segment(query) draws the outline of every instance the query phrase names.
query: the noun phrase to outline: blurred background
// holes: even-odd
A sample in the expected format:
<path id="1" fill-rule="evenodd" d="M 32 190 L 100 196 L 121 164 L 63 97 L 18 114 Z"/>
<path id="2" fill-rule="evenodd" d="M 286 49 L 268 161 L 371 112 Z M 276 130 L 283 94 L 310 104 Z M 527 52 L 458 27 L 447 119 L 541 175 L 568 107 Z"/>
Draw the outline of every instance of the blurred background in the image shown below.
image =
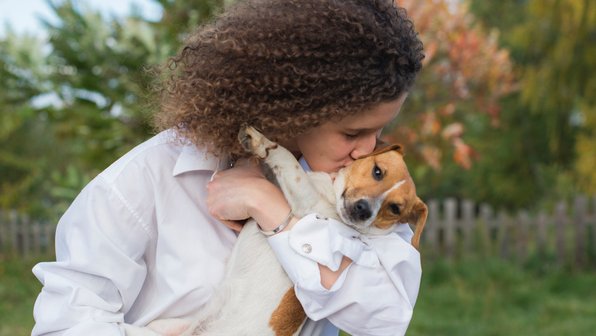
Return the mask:
<path id="1" fill-rule="evenodd" d="M 383 132 L 386 140 L 405 144 L 407 161 L 419 192 L 431 209 L 423 240 L 423 284 L 408 335 L 590 335 L 596 327 L 596 145 L 596 2 L 589 0 L 400 0 L 414 21 L 425 46 L 424 68 L 397 121 Z M 84 185 L 117 158 L 154 133 L 150 121 L 153 108 L 148 97 L 152 79 L 146 69 L 162 64 L 177 51 L 185 35 L 234 0 L 82 0 L 78 1 L 0 0 L 0 277 L 0 335 L 30 335 L 33 302 L 41 287 L 29 270 L 37 261 L 53 259 L 53 233 L 57 220 Z"/>

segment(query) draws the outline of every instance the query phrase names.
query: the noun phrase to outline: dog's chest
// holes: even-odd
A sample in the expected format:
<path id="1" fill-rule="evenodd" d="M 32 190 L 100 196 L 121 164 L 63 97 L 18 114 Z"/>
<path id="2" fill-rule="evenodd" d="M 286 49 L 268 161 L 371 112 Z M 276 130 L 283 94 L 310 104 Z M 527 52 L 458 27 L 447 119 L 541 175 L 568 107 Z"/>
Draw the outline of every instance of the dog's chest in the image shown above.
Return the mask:
<path id="1" fill-rule="evenodd" d="M 284 194 L 290 205 L 295 215 L 302 217 L 312 213 L 316 213 L 331 218 L 338 218 L 335 206 L 335 196 L 332 181 L 328 174 L 324 173 L 312 172 L 307 173 L 306 178 L 297 174 L 292 174 L 292 172 L 285 172 L 281 175 L 287 184 L 291 185 L 291 188 L 283 188 Z"/>

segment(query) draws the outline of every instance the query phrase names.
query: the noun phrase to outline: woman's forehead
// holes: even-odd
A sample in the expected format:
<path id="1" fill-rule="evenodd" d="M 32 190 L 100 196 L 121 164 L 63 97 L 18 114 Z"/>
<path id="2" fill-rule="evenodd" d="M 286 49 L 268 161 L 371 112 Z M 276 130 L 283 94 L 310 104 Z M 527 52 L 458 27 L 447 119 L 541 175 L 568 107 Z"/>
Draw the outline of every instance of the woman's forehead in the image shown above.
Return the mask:
<path id="1" fill-rule="evenodd" d="M 402 105 L 404 100 L 400 98 L 389 102 L 381 103 L 369 109 L 341 119 L 334 123 L 341 127 L 356 130 L 376 130 L 383 127 L 394 119 L 398 114 Z"/>

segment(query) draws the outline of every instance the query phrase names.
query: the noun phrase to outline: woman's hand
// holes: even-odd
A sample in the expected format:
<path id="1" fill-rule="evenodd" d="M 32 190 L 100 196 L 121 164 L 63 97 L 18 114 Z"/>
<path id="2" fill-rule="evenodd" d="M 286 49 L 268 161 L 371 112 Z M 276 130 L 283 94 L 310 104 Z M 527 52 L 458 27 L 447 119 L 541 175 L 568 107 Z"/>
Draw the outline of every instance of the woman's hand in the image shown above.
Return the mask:
<path id="1" fill-rule="evenodd" d="M 255 219 L 262 229 L 269 231 L 278 226 L 286 217 L 291 208 L 280 189 L 266 179 L 257 165 L 248 161 L 237 162 L 236 167 L 216 173 L 207 186 L 208 191 L 207 204 L 210 214 L 235 231 L 240 231 L 242 227 L 241 221 L 251 217 Z M 350 265 L 351 260 L 344 256 L 339 269 L 333 272 L 325 266 L 318 264 L 321 276 L 321 283 L 325 288 L 330 289 L 342 273 Z M 289 230 L 299 219 L 293 216 L 285 230 Z"/>
<path id="2" fill-rule="evenodd" d="M 217 172 L 207 186 L 208 191 L 207 204 L 210 214 L 235 231 L 239 231 L 243 225 L 239 222 L 251 217 L 255 219 L 264 230 L 270 230 L 277 226 L 289 212 L 290 208 L 281 191 L 264 177 L 259 167 L 255 163 L 245 160 L 237 163 L 235 167 L 223 171 Z"/>

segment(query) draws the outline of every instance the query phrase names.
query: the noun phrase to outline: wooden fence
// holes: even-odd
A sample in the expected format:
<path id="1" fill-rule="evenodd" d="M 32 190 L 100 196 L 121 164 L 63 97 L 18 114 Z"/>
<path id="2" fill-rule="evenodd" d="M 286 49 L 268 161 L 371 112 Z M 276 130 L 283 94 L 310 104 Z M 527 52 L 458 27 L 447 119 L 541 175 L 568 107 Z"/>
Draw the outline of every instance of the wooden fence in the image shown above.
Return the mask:
<path id="1" fill-rule="evenodd" d="M 581 267 L 596 267 L 596 197 L 590 198 L 578 195 L 571 203 L 560 201 L 551 212 L 542 211 L 532 215 L 527 211 L 521 211 L 513 215 L 509 214 L 504 211 L 495 211 L 487 204 L 476 204 L 468 199 L 458 203 L 454 198 L 441 201 L 428 201 L 429 215 L 421 243 L 423 253 L 432 258 L 456 259 L 475 254 L 496 256 L 522 264 L 532 258 L 547 261 L 552 261 L 560 265 L 569 265 Z"/>
<path id="2" fill-rule="evenodd" d="M 27 214 L 20 214 L 15 211 L 0 212 L 0 256 L 5 255 L 17 256 L 25 258 L 42 256 L 43 255 L 54 255 L 55 224 L 33 220 Z"/>
<path id="3" fill-rule="evenodd" d="M 590 198 L 579 195 L 572 203 L 559 202 L 553 211 L 534 214 L 524 211 L 511 215 L 503 211 L 496 211 L 486 204 L 479 204 L 466 200 L 459 202 L 454 199 L 448 199 L 441 201 L 432 200 L 427 202 L 429 209 L 428 219 L 422 239 L 422 250 L 425 257 L 436 258 L 458 259 L 467 255 L 492 255 L 522 263 L 531 258 L 544 258 L 562 264 L 568 264 L 580 266 L 596 266 L 596 197 Z M 32 220 L 27 216 L 13 212 L 0 212 L 0 255 L 14 255 L 26 258 L 54 254 L 54 239 L 55 225 Z"/>

